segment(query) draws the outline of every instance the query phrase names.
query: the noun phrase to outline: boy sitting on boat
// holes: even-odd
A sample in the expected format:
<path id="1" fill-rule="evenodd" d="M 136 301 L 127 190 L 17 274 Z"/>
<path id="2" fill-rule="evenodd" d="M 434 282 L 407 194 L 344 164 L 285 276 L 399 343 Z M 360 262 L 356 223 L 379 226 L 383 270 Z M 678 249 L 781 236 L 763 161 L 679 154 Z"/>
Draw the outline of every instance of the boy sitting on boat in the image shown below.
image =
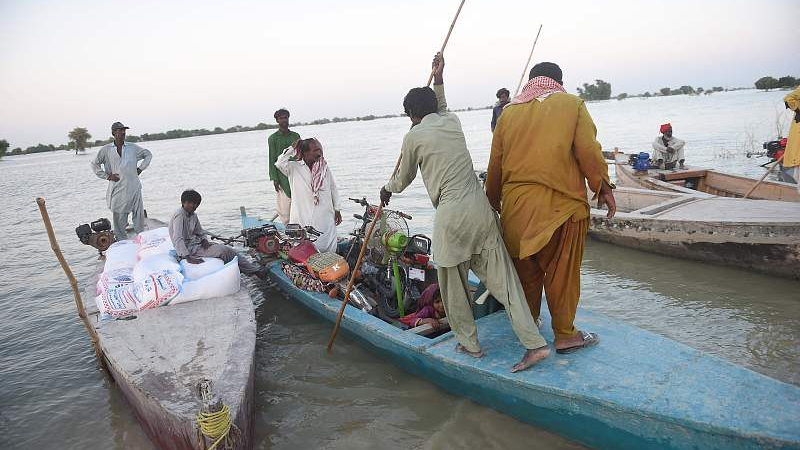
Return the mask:
<path id="1" fill-rule="evenodd" d="M 678 139 L 673 136 L 673 130 L 670 123 L 660 125 L 660 131 L 662 134 L 655 139 L 652 145 L 654 150 L 653 159 L 654 163 L 661 169 L 674 169 L 677 161 L 680 169 L 684 169 L 684 153 L 683 149 L 685 145 L 685 141 Z"/>
<path id="2" fill-rule="evenodd" d="M 231 247 L 224 245 L 209 242 L 205 237 L 207 233 L 202 227 L 195 212 L 202 200 L 201 194 L 194 190 L 185 190 L 181 196 L 181 206 L 174 214 L 170 220 L 168 228 L 170 237 L 179 260 L 184 259 L 191 264 L 199 264 L 203 262 L 202 257 L 220 258 L 226 263 L 231 262 L 238 253 Z M 267 277 L 266 269 L 252 263 L 243 257 L 238 257 L 238 265 L 241 272 L 248 275 L 255 275 L 262 279 Z"/>

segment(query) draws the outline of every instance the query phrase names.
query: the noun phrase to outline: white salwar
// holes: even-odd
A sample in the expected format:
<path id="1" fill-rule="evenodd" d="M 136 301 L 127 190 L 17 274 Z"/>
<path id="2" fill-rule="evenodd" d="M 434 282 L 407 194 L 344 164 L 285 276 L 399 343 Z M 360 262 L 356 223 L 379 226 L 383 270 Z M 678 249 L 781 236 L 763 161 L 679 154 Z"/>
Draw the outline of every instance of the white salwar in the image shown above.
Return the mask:
<path id="1" fill-rule="evenodd" d="M 314 242 L 318 250 L 322 252 L 335 252 L 337 245 L 337 236 L 335 220 L 335 212 L 340 210 L 340 202 L 338 190 L 330 168 L 327 169 L 323 179 L 323 185 L 318 192 L 319 200 L 318 204 L 314 204 L 314 197 L 311 187 L 312 174 L 307 164 L 301 160 L 297 161 L 292 159 L 295 154 L 295 149 L 289 146 L 277 159 L 275 167 L 288 177 L 292 195 L 289 222 L 313 227 L 323 234 Z"/>
<path id="2" fill-rule="evenodd" d="M 282 223 L 288 224 L 290 219 L 291 203 L 291 198 L 286 195 L 281 189 L 276 192 L 276 211 L 279 218 Z"/>
<path id="3" fill-rule="evenodd" d="M 113 216 L 114 231 L 117 239 L 127 239 L 126 229 L 128 213 L 132 214 L 134 230 L 138 233 L 144 230 L 144 220 L 143 203 L 141 189 L 142 187 L 137 169 L 144 171 L 150 164 L 152 157 L 151 152 L 135 144 L 124 142 L 121 155 L 117 151 L 116 146 L 113 142 L 102 147 L 90 164 L 95 175 L 104 180 L 111 174 L 119 175 L 119 181 L 109 181 L 106 196 L 106 203 Z M 141 159 L 142 163 L 138 164 Z"/>
<path id="4" fill-rule="evenodd" d="M 652 145 L 654 152 L 652 159 L 654 162 L 661 159 L 666 163 L 677 162 L 684 160 L 684 150 L 685 142 L 672 136 L 665 146 L 662 137 L 663 136 L 657 136 Z M 670 154 L 667 150 L 667 146 L 676 151 Z"/>

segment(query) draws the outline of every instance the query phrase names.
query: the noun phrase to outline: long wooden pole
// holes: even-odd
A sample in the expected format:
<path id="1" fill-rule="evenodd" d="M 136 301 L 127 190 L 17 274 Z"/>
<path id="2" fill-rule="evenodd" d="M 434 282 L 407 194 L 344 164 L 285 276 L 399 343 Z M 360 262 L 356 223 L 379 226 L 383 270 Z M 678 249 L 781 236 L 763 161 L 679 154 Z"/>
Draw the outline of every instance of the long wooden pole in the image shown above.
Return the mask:
<path id="1" fill-rule="evenodd" d="M 466 0 L 462 0 L 458 8 L 454 18 L 450 26 L 445 39 L 443 43 L 441 48 L 440 53 L 443 53 L 446 47 L 455 24 L 458 18 L 462 8 Z M 434 72 L 432 68 L 426 86 L 430 86 L 434 76 Z"/>
<path id="2" fill-rule="evenodd" d="M 518 94 L 521 87 L 527 71 L 528 65 L 529 65 L 541 31 L 543 24 L 540 24 L 539 28 L 530 52 L 529 57 L 525 65 L 517 87 L 515 92 L 515 96 Z"/>
<path id="3" fill-rule="evenodd" d="M 744 198 L 748 198 L 755 190 L 765 179 L 772 171 L 776 166 L 778 166 L 783 159 L 784 155 L 781 155 L 767 170 L 765 174 L 761 178 L 758 182 L 756 182 L 753 186 L 744 196 Z"/>
<path id="4" fill-rule="evenodd" d="M 355 276 L 361 267 L 366 250 L 367 245 L 372 235 L 378 219 L 382 215 L 383 209 L 383 204 L 381 203 L 376 211 L 368 229 L 361 247 L 358 258 L 354 267 L 351 272 L 351 276 L 346 289 L 345 295 L 338 313 L 334 328 L 328 342 L 327 347 L 328 352 L 332 351 L 333 346 L 340 327 L 340 324 L 347 306 L 352 289 L 355 282 Z M 462 0 L 454 17 L 439 53 L 444 52 L 457 19 L 466 0 Z M 401 157 L 399 157 L 392 173 L 392 178 L 397 172 L 401 162 Z M 426 85 L 430 85 L 434 75 L 433 68 Z"/>
<path id="5" fill-rule="evenodd" d="M 94 329 L 90 324 L 81 297 L 77 281 L 63 255 L 55 237 L 51 222 L 46 207 L 44 198 L 37 198 L 36 200 L 48 235 L 51 247 L 57 258 L 70 283 L 74 297 L 79 316 L 82 319 L 83 323 L 89 334 L 97 357 L 103 366 L 105 366 L 100 349 L 99 343 L 99 339 Z"/>

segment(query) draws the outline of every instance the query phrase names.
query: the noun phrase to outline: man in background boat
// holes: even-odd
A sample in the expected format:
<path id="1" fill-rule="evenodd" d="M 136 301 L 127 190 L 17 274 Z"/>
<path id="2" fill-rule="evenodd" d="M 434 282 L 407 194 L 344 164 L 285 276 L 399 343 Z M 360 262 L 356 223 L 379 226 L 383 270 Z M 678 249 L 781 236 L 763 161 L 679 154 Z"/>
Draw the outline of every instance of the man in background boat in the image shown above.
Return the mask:
<path id="1" fill-rule="evenodd" d="M 102 147 L 90 164 L 95 175 L 101 179 L 108 180 L 108 186 L 106 196 L 107 205 L 112 213 L 114 233 L 117 240 L 127 239 L 127 229 L 128 215 L 131 214 L 134 230 L 137 234 L 144 230 L 144 209 L 139 176 L 149 165 L 152 159 L 152 152 L 133 143 L 125 142 L 127 127 L 120 122 L 114 122 L 111 127 L 111 132 L 114 138 L 113 142 Z"/>
<path id="2" fill-rule="evenodd" d="M 502 113 L 504 106 L 511 102 L 509 100 L 510 93 L 507 88 L 502 88 L 497 91 L 496 96 L 498 100 L 493 109 L 493 112 L 491 124 L 491 129 L 493 133 L 498 119 Z"/>
<path id="3" fill-rule="evenodd" d="M 685 142 L 673 136 L 673 130 L 670 123 L 660 125 L 661 136 L 656 137 L 652 145 L 654 152 L 652 159 L 659 168 L 664 169 L 673 169 L 677 163 L 682 170 L 684 167 L 684 149 Z"/>
<path id="4" fill-rule="evenodd" d="M 520 361 L 512 368 L 512 372 L 524 370 L 548 356 L 550 352 L 544 339 L 539 333 L 524 299 L 524 293 L 504 246 L 496 218 L 476 177 L 460 121 L 456 115 L 448 112 L 443 87 L 444 60 L 440 53 L 433 58 L 434 90 L 428 87 L 411 89 L 404 99 L 404 108 L 412 123 L 412 128 L 404 137 L 399 168 L 380 192 L 382 204 L 387 205 L 393 193 L 400 193 L 414 180 L 419 169 L 433 206 L 436 208 L 433 233 L 433 255 L 436 261 L 439 287 L 450 326 L 458 341 L 457 350 L 474 357 L 483 356 L 471 307 L 471 295 L 468 279 L 469 270 L 473 271 L 497 300 L 505 306 L 514 332 L 527 350 Z"/>
<path id="5" fill-rule="evenodd" d="M 501 215 L 503 237 L 525 291 L 530 310 L 538 323 L 543 287 L 547 295 L 547 304 L 551 314 L 557 353 L 567 353 L 598 343 L 597 334 L 578 331 L 573 324 L 580 294 L 580 268 L 590 217 L 590 208 L 587 198 L 587 183 L 600 204 L 608 204 L 608 217 L 613 217 L 616 207 L 606 164 L 596 137 L 596 129 L 583 101 L 563 89 L 561 69 L 554 63 L 545 62 L 535 65 L 529 73 L 529 81 L 521 92 L 504 110 L 494 134 L 486 181 L 486 193 L 491 204 Z"/>
<path id="6" fill-rule="evenodd" d="M 785 171 L 789 173 L 798 185 L 798 191 L 800 191 L 800 86 L 784 97 L 784 101 L 787 108 L 794 112 L 794 113 L 787 139 L 787 144 L 784 153 L 782 165 Z"/>
<path id="7" fill-rule="evenodd" d="M 295 146 L 288 146 L 276 161 L 276 168 L 287 176 L 293 195 L 292 206 L 288 222 L 313 227 L 323 234 L 314 243 L 320 252 L 335 252 L 338 244 L 336 228 L 342 221 L 340 210 L 340 200 L 337 186 L 333 176 L 323 155 L 322 146 L 316 138 L 300 139 Z"/>
<path id="8" fill-rule="evenodd" d="M 189 264 L 199 264 L 203 262 L 203 257 L 221 258 L 225 263 L 232 261 L 234 257 L 238 256 L 236 251 L 231 247 L 224 245 L 209 242 L 206 238 L 207 233 L 200 224 L 196 211 L 202 200 L 201 194 L 194 190 L 185 190 L 181 196 L 181 207 L 173 214 L 168 226 L 169 235 L 179 260 L 185 259 Z M 240 255 L 237 262 L 241 272 L 247 275 L 255 275 L 263 279 L 267 277 L 266 269 L 252 263 Z"/>
<path id="9" fill-rule="evenodd" d="M 279 127 L 277 131 L 270 135 L 268 139 L 269 155 L 269 176 L 273 183 L 276 194 L 277 202 L 276 207 L 277 213 L 281 221 L 285 224 L 289 222 L 291 203 L 291 188 L 287 177 L 274 166 L 281 152 L 301 138 L 299 134 L 289 129 L 289 120 L 290 114 L 288 110 L 281 108 L 274 113 L 274 117 Z"/>

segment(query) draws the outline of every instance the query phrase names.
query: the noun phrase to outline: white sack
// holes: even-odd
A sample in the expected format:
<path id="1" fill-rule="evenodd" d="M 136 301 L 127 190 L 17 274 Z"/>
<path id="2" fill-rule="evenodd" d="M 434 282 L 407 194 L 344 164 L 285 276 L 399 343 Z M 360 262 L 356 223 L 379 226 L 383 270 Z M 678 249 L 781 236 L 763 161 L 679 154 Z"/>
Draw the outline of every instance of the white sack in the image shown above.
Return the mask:
<path id="1" fill-rule="evenodd" d="M 124 318 L 134 314 L 138 311 L 137 299 L 134 294 L 133 284 L 129 283 L 109 288 L 96 297 L 96 303 L 100 313 L 100 319 L 103 320 Z"/>
<path id="2" fill-rule="evenodd" d="M 151 256 L 161 254 L 166 254 L 175 249 L 171 241 L 167 227 L 162 227 L 140 233 L 136 238 L 136 243 L 138 244 L 137 259 L 141 261 Z"/>
<path id="3" fill-rule="evenodd" d="M 225 264 L 221 258 L 202 257 L 203 262 L 199 264 L 193 264 L 188 262 L 184 259 L 180 261 L 181 272 L 182 272 L 186 280 L 194 280 L 202 278 L 223 268 Z"/>
<path id="4" fill-rule="evenodd" d="M 182 283 L 182 293 L 169 304 L 177 304 L 196 300 L 227 296 L 235 294 L 240 290 L 240 274 L 237 256 L 233 260 L 226 264 L 220 269 L 210 274 L 195 280 L 187 280 Z"/>
<path id="5" fill-rule="evenodd" d="M 134 282 L 141 282 L 152 274 L 158 273 L 164 271 L 180 272 L 181 267 L 177 260 L 169 254 L 158 254 L 154 255 L 151 255 L 137 263 L 133 270 L 133 276 Z"/>
<path id="6" fill-rule="evenodd" d="M 134 291 L 136 295 L 137 305 L 139 310 L 154 308 L 169 304 L 181 291 L 181 285 L 183 281 L 183 277 L 178 271 L 172 271 L 167 270 L 155 273 L 152 273 L 140 282 L 134 282 Z"/>
<path id="7" fill-rule="evenodd" d="M 124 268 L 103 272 L 99 277 L 96 287 L 96 294 L 99 295 L 113 288 L 123 285 L 133 283 L 133 271 L 129 268 Z"/>
<path id="8" fill-rule="evenodd" d="M 132 240 L 122 240 L 114 243 L 105 251 L 105 259 L 104 272 L 114 271 L 120 269 L 127 268 L 129 269 L 134 267 L 137 261 L 137 244 Z"/>

